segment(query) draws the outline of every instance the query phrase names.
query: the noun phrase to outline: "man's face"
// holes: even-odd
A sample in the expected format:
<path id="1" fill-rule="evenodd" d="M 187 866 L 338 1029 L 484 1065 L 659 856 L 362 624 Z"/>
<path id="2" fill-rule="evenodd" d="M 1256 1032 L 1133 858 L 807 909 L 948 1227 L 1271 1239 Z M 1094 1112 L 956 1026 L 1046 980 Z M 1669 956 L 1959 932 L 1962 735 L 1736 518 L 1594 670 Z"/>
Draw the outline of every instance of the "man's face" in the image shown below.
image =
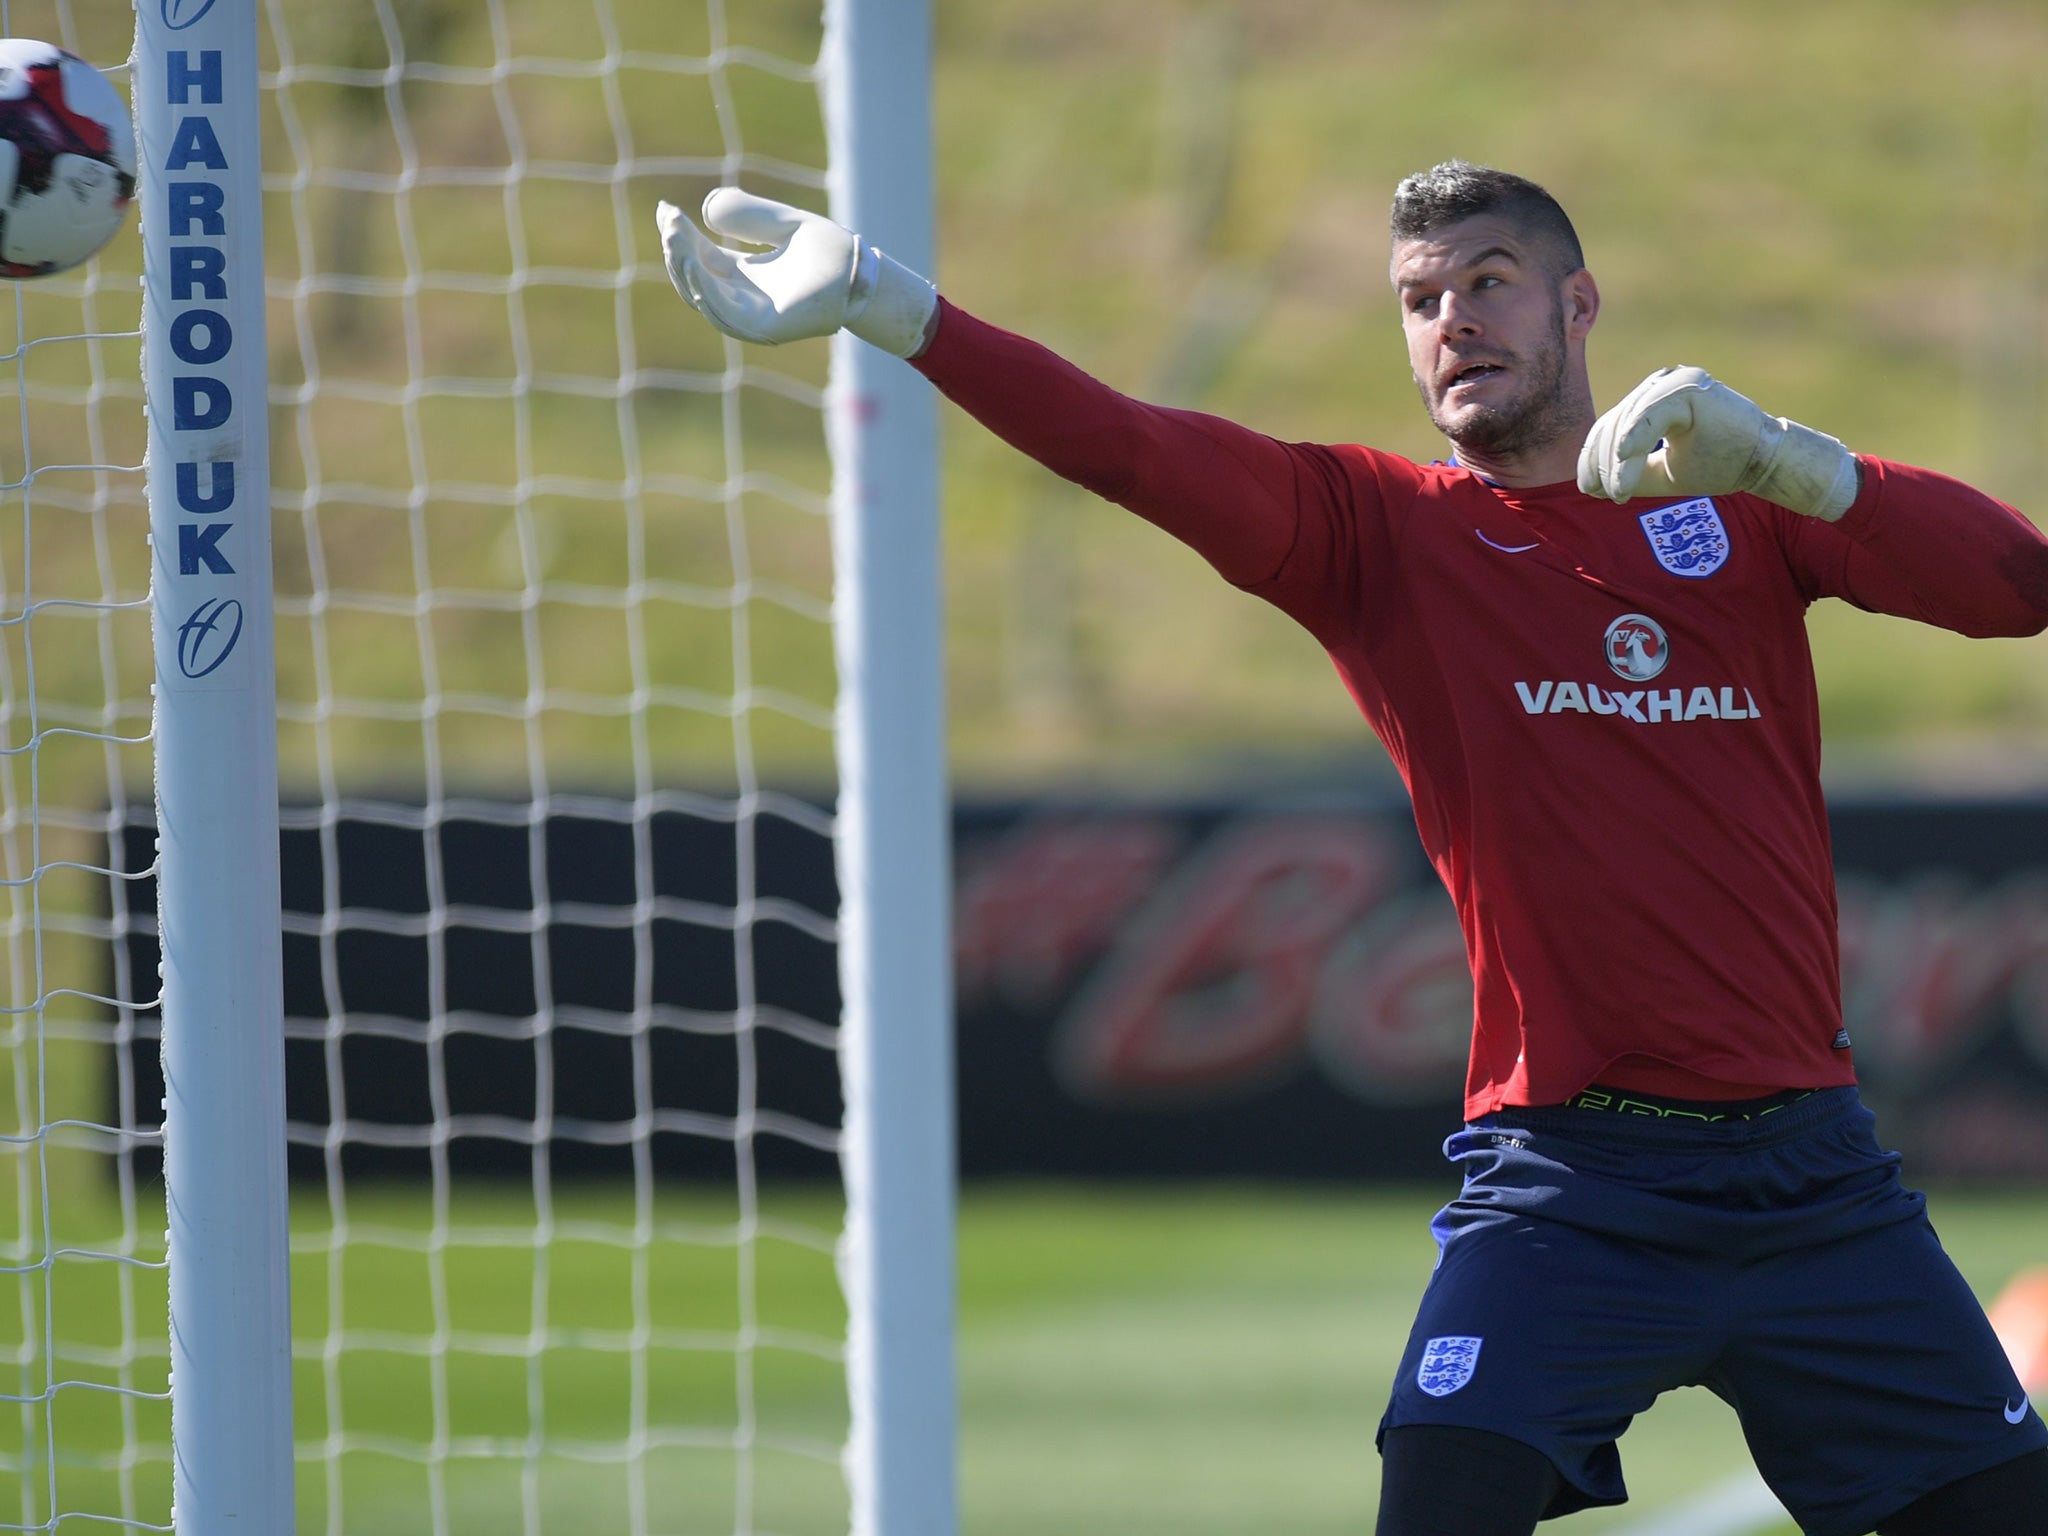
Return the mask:
<path id="1" fill-rule="evenodd" d="M 1555 440 L 1577 428 L 1577 412 L 1569 393 L 1566 298 L 1531 240 L 1509 221 L 1483 214 L 1395 244 L 1390 270 L 1400 304 L 1412 371 L 1425 408 L 1438 429 L 1460 448 L 1482 455 L 1514 455 Z"/>

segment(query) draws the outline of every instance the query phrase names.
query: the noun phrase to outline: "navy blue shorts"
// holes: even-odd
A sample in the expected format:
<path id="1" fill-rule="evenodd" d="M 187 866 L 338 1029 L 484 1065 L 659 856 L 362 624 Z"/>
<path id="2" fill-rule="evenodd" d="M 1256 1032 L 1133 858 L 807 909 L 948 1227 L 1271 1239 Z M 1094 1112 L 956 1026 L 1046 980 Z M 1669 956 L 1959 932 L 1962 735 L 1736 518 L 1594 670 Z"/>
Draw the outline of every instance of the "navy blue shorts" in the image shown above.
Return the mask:
<path id="1" fill-rule="evenodd" d="M 1500 1110 L 1449 1138 L 1445 1152 L 1465 1169 L 1464 1191 L 1431 1224 L 1441 1249 L 1380 1428 L 1439 1423 L 1497 1432 L 1540 1449 L 1554 1461 L 1568 1485 L 1545 1517 L 1626 1500 L 1617 1441 L 1634 1417 L 1669 1388 L 1703 1384 L 1735 1408 L 1759 1471 L 1809 1536 L 1858 1536 L 1927 1492 L 2048 1443 L 2048 1438 L 1975 1299 L 1927 1223 L 1922 1196 L 1900 1185 L 1897 1155 L 1881 1149 L 1854 1088 L 1822 1090 L 1756 1120 L 1703 1123 L 1576 1109 Z"/>

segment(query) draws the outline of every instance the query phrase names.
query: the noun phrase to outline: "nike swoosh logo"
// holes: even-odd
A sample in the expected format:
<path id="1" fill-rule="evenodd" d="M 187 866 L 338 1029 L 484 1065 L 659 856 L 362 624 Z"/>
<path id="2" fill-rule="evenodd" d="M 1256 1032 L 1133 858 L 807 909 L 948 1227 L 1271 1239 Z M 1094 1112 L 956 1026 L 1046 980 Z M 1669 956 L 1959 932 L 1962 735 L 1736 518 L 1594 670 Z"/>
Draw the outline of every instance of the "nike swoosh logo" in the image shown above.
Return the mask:
<path id="1" fill-rule="evenodd" d="M 2029 1399 L 2023 1395 L 2016 1406 L 2008 1406 L 2003 1409 L 2003 1416 L 2009 1424 L 2018 1425 L 2026 1417 L 2029 1407 Z"/>
<path id="2" fill-rule="evenodd" d="M 1498 543 L 1487 536 L 1483 531 L 1475 527 L 1474 532 L 1479 539 L 1490 547 L 1508 553 L 1519 553 L 1531 551 L 1539 547 L 1539 543 L 1531 543 L 1519 546 L 1510 546 Z"/>

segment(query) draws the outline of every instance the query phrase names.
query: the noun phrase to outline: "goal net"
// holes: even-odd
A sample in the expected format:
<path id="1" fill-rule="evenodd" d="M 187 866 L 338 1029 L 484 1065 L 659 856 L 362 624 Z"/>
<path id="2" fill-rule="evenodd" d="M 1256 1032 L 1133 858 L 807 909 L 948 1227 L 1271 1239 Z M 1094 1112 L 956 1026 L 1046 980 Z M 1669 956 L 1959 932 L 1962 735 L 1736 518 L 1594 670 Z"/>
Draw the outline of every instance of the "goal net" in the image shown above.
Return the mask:
<path id="1" fill-rule="evenodd" d="M 849 386 L 824 344 L 760 353 L 721 340 L 669 290 L 652 221 L 657 196 L 690 208 L 721 181 L 824 209 L 831 79 L 816 10 L 748 0 L 245 1 L 259 53 L 280 818 L 293 1434 L 301 1532 L 820 1532 L 877 1526 L 874 1465 L 889 1458 L 886 1306 L 867 1293 L 895 1196 L 862 1181 L 859 1121 L 841 1066 L 869 982 L 855 962 L 842 1026 L 841 935 L 861 928 L 834 781 L 847 750 L 836 678 L 849 664 L 845 446 L 836 490 L 825 411 Z M 0 1441 L 0 1528 L 52 1529 L 80 1517 L 168 1529 L 173 1490 L 163 1201 L 161 1020 L 158 823 L 151 806 L 151 663 L 137 292 L 142 243 L 128 235 L 82 275 L 14 288 L 19 443 L 6 470 L 0 784 L 8 974 L 7 1339 L 19 1430 Z M 143 0 L 187 54 L 137 77 L 206 101 L 205 0 Z M 14 7 L 6 23 L 110 65 L 128 49 L 83 9 Z M 242 558 L 205 524 L 180 550 L 188 577 Z M 217 463 L 178 494 L 195 518 L 232 493 Z M 180 1355 L 179 1463 L 211 1429 L 187 1407 Z M 946 1477 L 933 1473 L 923 1517 L 901 1529 L 942 1529 Z"/>
<path id="2" fill-rule="evenodd" d="M 169 1423 L 164 1200 L 133 1156 L 155 1116 L 134 1079 L 138 1015 L 117 1000 L 151 994 L 155 979 L 131 971 L 112 892 L 129 884 L 113 856 L 128 805 L 148 802 L 152 787 L 148 520 L 144 492 L 138 241 L 132 227 L 90 268 L 0 288 L 0 335 L 7 427 L 0 434 L 0 1361 L 0 1528 L 51 1530 L 65 1514 L 95 1514 L 143 1528 L 168 1525 Z M 94 60 L 123 84 L 133 18 L 104 7 L 0 3 L 5 34 L 42 38 Z"/>

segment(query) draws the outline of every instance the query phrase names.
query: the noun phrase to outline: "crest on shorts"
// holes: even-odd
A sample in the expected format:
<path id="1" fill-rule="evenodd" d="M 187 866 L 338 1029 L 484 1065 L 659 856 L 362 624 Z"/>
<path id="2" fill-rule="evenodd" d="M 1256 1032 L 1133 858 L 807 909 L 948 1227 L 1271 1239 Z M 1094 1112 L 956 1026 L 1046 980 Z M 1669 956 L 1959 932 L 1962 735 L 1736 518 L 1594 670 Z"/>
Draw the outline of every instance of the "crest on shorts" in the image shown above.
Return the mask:
<path id="1" fill-rule="evenodd" d="M 1434 1397 L 1443 1397 L 1455 1392 L 1468 1383 L 1473 1374 L 1483 1341 L 1479 1336 L 1444 1336 L 1428 1339 L 1416 1375 L 1417 1384 L 1424 1393 Z"/>
<path id="2" fill-rule="evenodd" d="M 1700 579 L 1712 575 L 1726 563 L 1730 549 L 1728 533 L 1711 498 L 1700 498 L 1683 503 L 1664 507 L 1639 515 L 1639 521 L 1660 564 L 1674 575 Z"/>

